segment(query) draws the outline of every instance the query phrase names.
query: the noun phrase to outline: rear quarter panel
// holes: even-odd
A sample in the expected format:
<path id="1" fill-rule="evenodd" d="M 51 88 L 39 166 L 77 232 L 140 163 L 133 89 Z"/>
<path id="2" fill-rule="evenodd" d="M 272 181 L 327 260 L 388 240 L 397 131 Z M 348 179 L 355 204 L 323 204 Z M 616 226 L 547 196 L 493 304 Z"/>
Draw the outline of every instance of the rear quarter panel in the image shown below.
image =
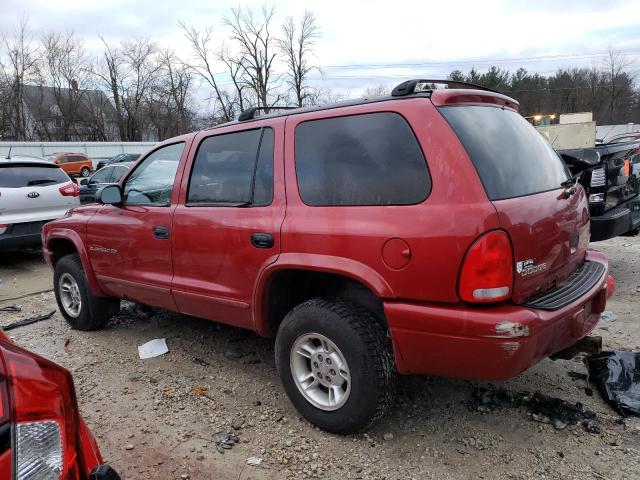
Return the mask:
<path id="1" fill-rule="evenodd" d="M 497 215 L 487 197 L 476 173 L 459 141 L 428 98 L 413 98 L 353 106 L 291 116 L 287 118 L 285 140 L 285 158 L 287 201 L 287 212 L 282 231 L 282 255 L 274 268 L 286 260 L 292 266 L 299 257 L 300 266 L 346 274 L 370 286 L 380 297 L 409 299 L 433 302 L 457 302 L 457 280 L 460 263 L 470 244 L 484 231 L 498 227 Z M 301 199 L 298 188 L 295 163 L 295 130 L 297 125 L 307 120 L 386 111 L 396 112 L 407 120 L 422 147 L 432 179 L 432 191 L 428 198 L 418 205 L 402 206 L 366 206 L 314 207 L 305 205 Z M 382 253 L 385 242 L 395 238 L 403 239 L 409 245 L 411 258 L 407 266 L 400 269 L 389 268 L 383 260 Z M 310 254 L 315 260 L 312 265 L 304 265 Z M 362 268 L 354 269 L 353 264 L 360 264 Z"/>

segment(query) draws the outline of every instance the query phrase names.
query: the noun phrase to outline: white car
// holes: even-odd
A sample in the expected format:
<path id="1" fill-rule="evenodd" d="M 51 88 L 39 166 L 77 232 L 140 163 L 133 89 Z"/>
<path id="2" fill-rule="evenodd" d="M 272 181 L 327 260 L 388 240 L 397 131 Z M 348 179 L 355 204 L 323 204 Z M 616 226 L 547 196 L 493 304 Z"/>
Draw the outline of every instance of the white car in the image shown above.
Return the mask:
<path id="1" fill-rule="evenodd" d="M 19 249 L 24 247 L 41 245 L 41 228 L 46 222 L 63 217 L 69 209 L 80 205 L 79 188 L 59 166 L 50 162 L 27 157 L 14 157 L 7 158 L 0 157 L 0 250 Z"/>

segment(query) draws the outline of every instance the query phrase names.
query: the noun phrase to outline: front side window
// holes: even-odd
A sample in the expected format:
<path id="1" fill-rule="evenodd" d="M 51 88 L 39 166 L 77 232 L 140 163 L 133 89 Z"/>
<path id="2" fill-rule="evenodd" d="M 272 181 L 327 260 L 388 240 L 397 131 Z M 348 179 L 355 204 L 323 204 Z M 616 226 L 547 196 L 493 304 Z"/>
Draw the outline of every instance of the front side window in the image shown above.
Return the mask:
<path id="1" fill-rule="evenodd" d="M 124 166 L 115 166 L 117 167 L 113 167 L 113 173 L 110 181 L 114 183 L 120 181 L 120 180 L 125 174 L 128 170 L 128 168 Z"/>
<path id="2" fill-rule="evenodd" d="M 206 138 L 201 142 L 195 158 L 188 189 L 187 204 L 191 206 L 202 205 L 218 205 L 223 206 L 246 205 L 261 206 L 271 203 L 273 192 L 273 160 L 274 134 L 271 128 L 256 129 L 219 135 Z"/>
<path id="3" fill-rule="evenodd" d="M 186 143 L 182 142 L 159 148 L 146 157 L 126 181 L 124 188 L 124 204 L 148 204 L 161 206 L 170 204 L 171 196 L 178 165 Z"/>
<path id="4" fill-rule="evenodd" d="M 111 176 L 112 170 L 111 168 L 104 168 L 95 173 L 91 178 L 90 183 L 108 183 Z"/>
<path id="5" fill-rule="evenodd" d="M 319 206 L 406 205 L 420 203 L 426 199 L 431 189 L 431 181 L 424 156 L 418 141 L 404 118 L 397 113 L 383 112 L 317 120 L 303 122 L 296 127 L 295 142 L 295 154 L 296 172 L 301 199 L 308 205 Z"/>

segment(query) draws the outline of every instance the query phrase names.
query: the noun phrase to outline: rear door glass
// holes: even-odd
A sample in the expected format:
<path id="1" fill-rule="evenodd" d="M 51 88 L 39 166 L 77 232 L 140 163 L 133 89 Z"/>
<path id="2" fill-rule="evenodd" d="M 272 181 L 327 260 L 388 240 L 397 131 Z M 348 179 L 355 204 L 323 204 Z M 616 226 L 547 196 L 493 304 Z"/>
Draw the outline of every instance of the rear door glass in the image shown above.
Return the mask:
<path id="1" fill-rule="evenodd" d="M 66 183 L 70 181 L 66 174 L 58 166 L 47 166 L 23 164 L 15 164 L 11 165 L 0 165 L 0 188 L 19 188 L 31 186 L 45 186 Z"/>
<path id="2" fill-rule="evenodd" d="M 438 109 L 454 130 L 466 150 L 478 173 L 490 200 L 498 200 L 524 196 L 560 188 L 562 182 L 569 178 L 569 173 L 565 165 L 546 139 L 518 113 L 508 109 L 486 106 L 447 106 Z"/>

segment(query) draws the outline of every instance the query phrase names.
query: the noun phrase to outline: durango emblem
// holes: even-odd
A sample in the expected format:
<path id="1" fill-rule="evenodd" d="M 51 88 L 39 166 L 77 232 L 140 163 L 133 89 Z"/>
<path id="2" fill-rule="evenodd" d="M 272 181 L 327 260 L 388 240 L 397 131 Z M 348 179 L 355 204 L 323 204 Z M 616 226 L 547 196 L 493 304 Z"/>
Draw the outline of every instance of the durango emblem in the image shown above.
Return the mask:
<path id="1" fill-rule="evenodd" d="M 34 192 L 29 192 L 27 195 L 28 198 L 36 198 L 40 196 L 41 195 L 37 192 L 33 191 Z"/>

